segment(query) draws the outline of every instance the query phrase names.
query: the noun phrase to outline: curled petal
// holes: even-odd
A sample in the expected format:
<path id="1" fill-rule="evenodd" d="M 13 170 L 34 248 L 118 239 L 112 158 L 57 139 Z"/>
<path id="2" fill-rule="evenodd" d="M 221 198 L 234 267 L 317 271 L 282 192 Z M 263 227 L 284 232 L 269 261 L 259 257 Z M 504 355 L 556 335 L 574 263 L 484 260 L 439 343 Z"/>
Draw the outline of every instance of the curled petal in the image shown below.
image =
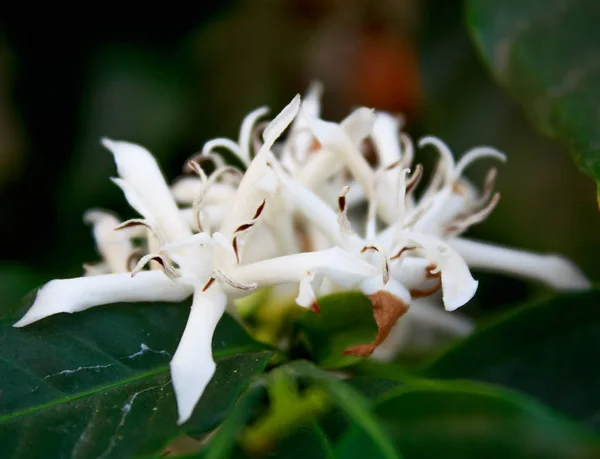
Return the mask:
<path id="1" fill-rule="evenodd" d="M 175 283 L 159 271 L 148 271 L 140 273 L 132 279 L 128 273 L 112 274 L 50 281 L 39 290 L 34 303 L 21 320 L 14 324 L 15 327 L 22 327 L 51 315 L 63 312 L 72 313 L 85 310 L 92 307 L 120 302 L 165 301 L 175 302 L 183 300 L 191 294 L 191 289 L 187 286 Z"/>
<path id="2" fill-rule="evenodd" d="M 299 292 L 295 302 L 302 307 L 311 309 L 314 312 L 318 313 L 320 310 L 315 292 L 315 289 L 322 283 L 322 276 L 317 276 L 313 273 L 307 272 L 306 276 L 300 281 Z"/>
<path id="3" fill-rule="evenodd" d="M 454 158 L 450 149 L 441 139 L 433 136 L 428 136 L 421 139 L 418 144 L 419 148 L 423 148 L 424 146 L 431 145 L 437 149 L 440 155 L 440 162 L 437 170 L 444 171 L 443 176 L 445 180 L 445 183 L 450 183 L 453 178 L 453 174 L 455 167 L 455 163 Z"/>
<path id="4" fill-rule="evenodd" d="M 247 163 L 239 145 L 231 139 L 225 138 L 216 138 L 212 139 L 205 143 L 202 149 L 202 155 L 209 155 L 217 148 L 225 148 L 231 151 L 235 155 L 243 162 L 247 165 Z"/>
<path id="5" fill-rule="evenodd" d="M 130 274 L 133 279 L 146 265 L 152 261 L 159 263 L 164 272 L 169 278 L 173 280 L 180 276 L 180 273 L 171 265 L 166 261 L 165 261 L 161 255 L 154 253 L 150 253 L 141 258 L 135 267 Z"/>
<path id="6" fill-rule="evenodd" d="M 178 425 L 186 422 L 192 414 L 206 387 L 214 375 L 216 367 L 212 354 L 212 338 L 216 327 L 225 310 L 226 302 L 226 295 L 219 289 L 213 288 L 202 292 L 196 291 L 187 324 L 177 349 L 170 363 L 171 378 L 176 398 L 178 411 Z"/>
<path id="7" fill-rule="evenodd" d="M 244 161 L 246 165 L 250 163 L 251 159 L 251 153 L 250 149 L 253 131 L 258 119 L 259 119 L 269 113 L 269 108 L 265 106 L 262 106 L 249 113 L 244 119 L 241 126 L 239 136 L 239 146 L 242 160 Z"/>
<path id="8" fill-rule="evenodd" d="M 452 311 L 468 302 L 474 295 L 477 289 L 478 282 L 474 280 L 464 259 L 453 249 L 442 241 L 435 237 L 416 232 L 406 232 L 405 237 L 412 242 L 417 244 L 422 247 L 427 257 L 437 268 L 429 273 L 440 272 L 443 292 L 443 299 L 446 310 Z"/>
<path id="9" fill-rule="evenodd" d="M 477 147 L 470 150 L 466 153 L 461 158 L 456 165 L 454 172 L 455 179 L 458 180 L 461 176 L 466 168 L 475 161 L 482 158 L 493 158 L 498 160 L 502 162 L 506 162 L 506 155 L 499 151 L 491 147 Z"/>

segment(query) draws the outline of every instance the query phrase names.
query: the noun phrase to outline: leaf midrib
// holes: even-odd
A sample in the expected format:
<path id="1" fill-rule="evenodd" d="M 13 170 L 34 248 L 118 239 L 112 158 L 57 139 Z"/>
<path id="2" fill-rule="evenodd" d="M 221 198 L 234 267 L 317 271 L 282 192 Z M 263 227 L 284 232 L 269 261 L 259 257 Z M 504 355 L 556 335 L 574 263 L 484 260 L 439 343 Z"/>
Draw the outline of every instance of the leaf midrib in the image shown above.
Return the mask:
<path id="1" fill-rule="evenodd" d="M 137 374 L 133 376 L 100 386 L 96 386 L 86 391 L 67 396 L 39 405 L 35 405 L 0 417 L 0 423 L 4 422 L 38 411 L 90 396 L 107 390 L 111 390 L 127 384 L 164 373 L 169 371 L 169 365 L 164 365 L 146 372 Z M 213 356 L 215 360 L 231 357 L 237 354 L 252 353 L 252 351 L 258 353 L 266 350 L 258 350 L 254 345 L 250 344 L 245 346 L 228 349 L 214 352 Z"/>

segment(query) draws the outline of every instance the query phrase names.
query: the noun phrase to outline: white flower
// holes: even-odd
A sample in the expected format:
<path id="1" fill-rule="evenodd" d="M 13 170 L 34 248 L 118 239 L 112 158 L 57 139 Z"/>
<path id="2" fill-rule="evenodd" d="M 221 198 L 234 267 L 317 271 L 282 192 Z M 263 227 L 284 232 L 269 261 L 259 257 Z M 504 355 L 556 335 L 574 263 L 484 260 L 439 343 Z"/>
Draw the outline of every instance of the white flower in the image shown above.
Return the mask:
<path id="1" fill-rule="evenodd" d="M 237 282 L 231 274 L 243 256 L 243 239 L 256 223 L 266 204 L 266 192 L 261 187 L 265 179 L 272 172 L 267 163 L 269 149 L 296 115 L 300 102 L 297 96 L 264 130 L 264 145 L 250 164 L 218 232 L 201 232 L 194 234 L 178 208 L 155 160 L 149 152 L 138 145 L 104 139 L 103 144 L 113 152 L 120 177 L 112 180 L 123 189 L 129 204 L 144 218 L 131 220 L 121 224 L 119 228 L 146 227 L 158 240 L 158 250 L 143 257 L 131 274 L 127 273 L 111 274 L 52 281 L 41 288 L 32 307 L 14 326 L 21 327 L 53 314 L 62 312 L 71 313 L 106 304 L 118 302 L 159 301 L 180 301 L 193 294 L 193 302 L 187 325 L 170 365 L 173 385 L 179 412 L 179 423 L 186 422 L 215 371 L 211 347 L 213 332 L 226 307 L 228 296 L 240 296 L 252 291 L 257 285 Z M 262 273 L 268 283 L 276 283 L 278 264 L 273 270 Z M 163 269 L 146 271 L 140 270 L 150 261 L 158 261 Z"/>

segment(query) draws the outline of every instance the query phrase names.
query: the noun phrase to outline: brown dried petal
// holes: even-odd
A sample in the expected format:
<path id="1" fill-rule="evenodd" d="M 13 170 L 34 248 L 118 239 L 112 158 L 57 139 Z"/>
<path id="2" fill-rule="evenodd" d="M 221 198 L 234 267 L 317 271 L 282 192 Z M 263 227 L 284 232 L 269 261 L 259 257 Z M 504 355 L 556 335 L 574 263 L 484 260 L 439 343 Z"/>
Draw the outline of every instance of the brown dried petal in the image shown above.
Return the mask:
<path id="1" fill-rule="evenodd" d="M 404 315 L 408 310 L 409 306 L 398 297 L 387 291 L 380 291 L 368 296 L 373 306 L 373 314 L 378 327 L 378 331 L 376 336 L 372 343 L 353 346 L 344 350 L 344 355 L 367 356 L 371 355 L 377 346 L 382 343 L 389 334 L 392 328 L 396 323 L 400 317 Z"/>

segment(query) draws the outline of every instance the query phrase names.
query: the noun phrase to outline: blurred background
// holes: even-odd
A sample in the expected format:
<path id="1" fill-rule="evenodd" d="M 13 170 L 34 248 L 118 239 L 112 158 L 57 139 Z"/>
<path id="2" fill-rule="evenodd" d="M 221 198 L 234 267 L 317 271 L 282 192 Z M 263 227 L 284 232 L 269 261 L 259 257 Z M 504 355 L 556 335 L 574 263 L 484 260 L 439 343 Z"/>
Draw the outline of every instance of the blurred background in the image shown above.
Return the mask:
<path id="1" fill-rule="evenodd" d="M 266 103 L 275 112 L 317 77 L 325 83 L 324 117 L 338 121 L 358 104 L 406 114 L 408 132 L 416 139 L 429 133 L 443 138 L 458 156 L 472 146 L 490 144 L 505 152 L 510 160 L 499 168 L 498 189 L 503 195 L 499 206 L 489 219 L 469 232 L 470 236 L 538 251 L 563 253 L 575 261 L 594 280 L 600 279 L 600 222 L 593 181 L 580 174 L 562 147 L 540 136 L 530 128 L 519 107 L 492 81 L 470 42 L 463 16 L 461 0 L 315 0 L 237 1 L 205 1 L 194 13 L 181 14 L 181 24 L 74 23 L 61 29 L 50 22 L 32 29 L 18 24 L 0 23 L 0 294 L 6 304 L 15 304 L 34 287 L 54 277 L 80 276 L 82 263 L 97 259 L 89 228 L 82 222 L 82 212 L 91 207 L 111 208 L 124 217 L 133 216 L 118 188 L 107 179 L 116 174 L 111 155 L 98 142 L 102 135 L 143 144 L 157 156 L 169 181 L 179 175 L 184 159 L 201 149 L 204 142 L 219 135 L 236 137 L 240 121 L 249 110 Z M 482 284 L 476 298 L 464 311 L 476 316 L 490 309 L 513 305 L 540 293 L 542 288 L 512 279 L 476 273 Z M 476 182 L 481 184 L 483 168 L 471 171 Z M 431 162 L 434 151 L 425 151 L 418 157 Z"/>

